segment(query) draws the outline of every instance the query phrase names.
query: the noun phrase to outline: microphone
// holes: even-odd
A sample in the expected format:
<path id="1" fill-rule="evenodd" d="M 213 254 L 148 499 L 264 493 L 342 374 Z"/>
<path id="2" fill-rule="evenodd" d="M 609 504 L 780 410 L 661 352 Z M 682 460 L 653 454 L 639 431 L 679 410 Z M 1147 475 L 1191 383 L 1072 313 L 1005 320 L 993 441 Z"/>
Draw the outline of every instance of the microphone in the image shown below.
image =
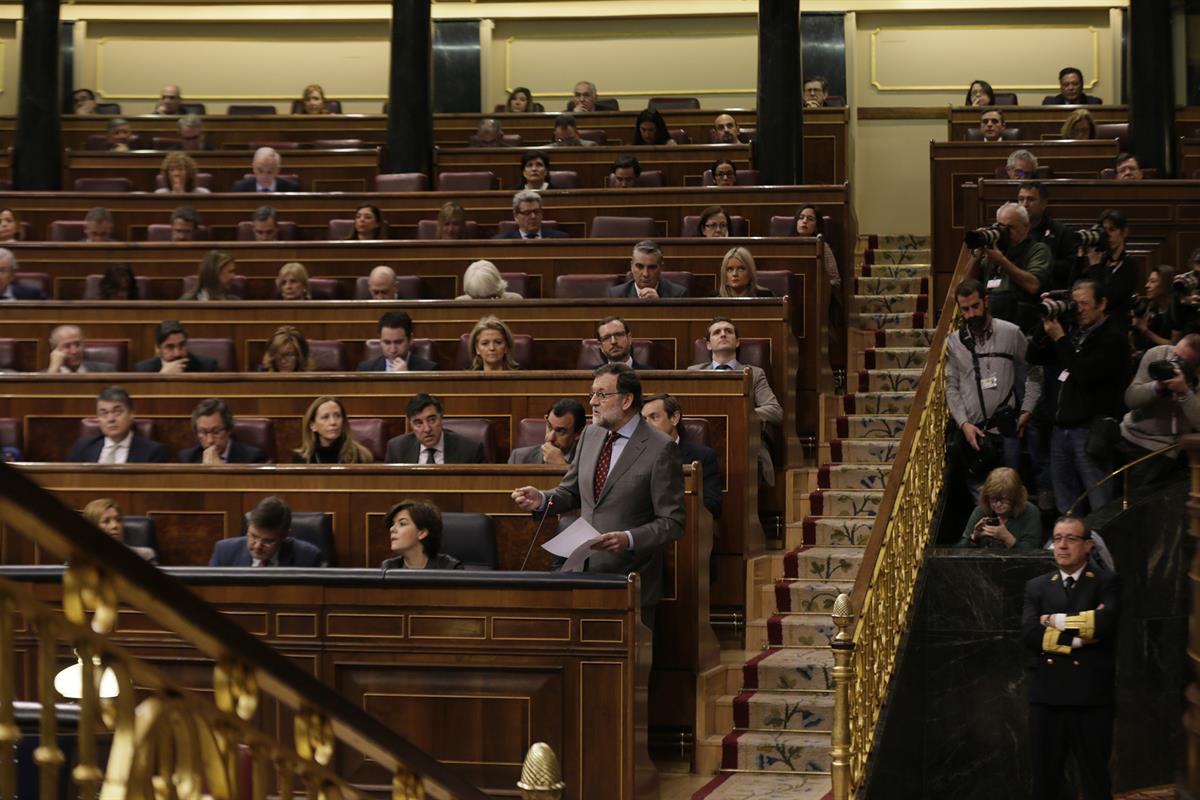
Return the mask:
<path id="1" fill-rule="evenodd" d="M 533 549 L 537 541 L 540 531 L 554 504 L 553 497 L 548 497 L 546 508 L 542 515 L 534 535 L 528 548 L 520 568 L 518 571 L 524 571 Z"/>

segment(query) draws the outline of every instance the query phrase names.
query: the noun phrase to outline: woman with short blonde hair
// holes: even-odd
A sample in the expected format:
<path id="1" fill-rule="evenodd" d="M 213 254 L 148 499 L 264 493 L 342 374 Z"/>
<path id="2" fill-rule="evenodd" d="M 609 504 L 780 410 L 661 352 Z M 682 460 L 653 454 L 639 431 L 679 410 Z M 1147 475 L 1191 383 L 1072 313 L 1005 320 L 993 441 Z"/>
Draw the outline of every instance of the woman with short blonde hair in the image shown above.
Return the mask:
<path id="1" fill-rule="evenodd" d="M 258 371 L 267 372 L 312 372 L 315 368 L 314 360 L 310 354 L 310 349 L 305 336 L 297 327 L 285 325 L 276 329 L 267 342 L 261 364 Z"/>
<path id="2" fill-rule="evenodd" d="M 470 264 L 464 274 L 463 281 L 464 294 L 455 298 L 459 300 L 491 300 L 495 299 L 510 300 L 518 300 L 523 299 L 521 295 L 516 293 L 507 291 L 507 283 L 501 275 L 498 269 L 492 262 L 485 260 L 479 260 Z"/>
<path id="3" fill-rule="evenodd" d="M 1079 108 L 1072 112 L 1062 126 L 1061 135 L 1063 139 L 1090 140 L 1096 138 L 1096 124 L 1092 115 L 1087 109 Z"/>
<path id="4" fill-rule="evenodd" d="M 304 265 L 299 262 L 289 262 L 281 267 L 276 279 L 276 286 L 281 298 L 285 300 L 311 300 L 309 289 L 309 275 Z"/>
<path id="5" fill-rule="evenodd" d="M 775 293 L 769 289 L 757 284 L 754 258 L 747 248 L 739 246 L 729 249 L 723 258 L 719 278 L 720 288 L 716 296 L 723 297 L 774 297 Z"/>

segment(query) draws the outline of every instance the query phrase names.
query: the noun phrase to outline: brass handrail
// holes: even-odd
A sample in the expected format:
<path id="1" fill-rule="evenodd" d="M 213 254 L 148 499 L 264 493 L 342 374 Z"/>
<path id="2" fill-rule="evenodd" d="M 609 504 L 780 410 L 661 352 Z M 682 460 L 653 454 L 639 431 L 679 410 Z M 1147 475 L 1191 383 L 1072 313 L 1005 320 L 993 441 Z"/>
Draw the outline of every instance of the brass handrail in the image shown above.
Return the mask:
<path id="1" fill-rule="evenodd" d="M 1093 490 L 1119 475 L 1123 476 L 1126 480 L 1122 497 L 1122 510 L 1127 510 L 1129 501 L 1128 492 L 1128 469 L 1146 461 L 1180 447 L 1180 442 L 1172 444 L 1149 453 L 1134 460 L 1111 472 L 1090 486 L 1072 502 L 1066 513 L 1071 514 L 1075 509 Z"/>
<path id="2" fill-rule="evenodd" d="M 899 445 L 851 595 L 840 595 L 835 606 L 834 623 L 844 631 L 832 645 L 835 665 L 834 751 L 832 761 L 833 800 L 850 800 L 862 785 L 878 719 L 895 666 L 898 646 L 906 627 L 917 575 L 922 565 L 938 495 L 944 482 L 947 410 L 945 394 L 945 351 L 957 312 L 952 287 L 965 277 L 966 248 L 960 254 L 929 350 L 929 358 L 920 378 L 908 423 Z M 852 633 L 844 635 L 852 621 Z"/>
<path id="3" fill-rule="evenodd" d="M 44 781 L 55 781 L 62 756 L 55 743 L 54 678 L 57 648 L 64 641 L 79 652 L 82 670 L 79 764 L 71 773 L 83 796 L 97 796 L 104 800 L 157 795 L 146 782 L 173 781 L 180 797 L 198 797 L 202 785 L 214 798 L 239 796 L 234 776 L 238 742 L 253 743 L 255 797 L 263 796 L 269 775 L 276 774 L 280 796 L 287 796 L 298 777 L 313 798 L 365 797 L 329 770 L 335 747 L 349 748 L 378 763 L 392 775 L 392 800 L 487 800 L 477 788 L 265 644 L 127 548 L 103 534 L 17 470 L 0 463 L 0 516 L 10 536 L 18 533 L 69 566 L 63 576 L 61 616 L 31 597 L 26 589 L 0 580 L 0 746 L 8 746 L 21 736 L 13 717 L 13 610 L 19 611 L 38 636 L 37 675 L 42 712 L 40 746 L 34 755 Z M 105 634 L 114 629 L 120 603 L 137 609 L 214 660 L 215 709 L 112 643 Z M 295 749 L 265 739 L 263 732 L 244 721 L 252 717 L 262 693 L 295 710 Z M 107 774 L 95 762 L 95 729 L 98 718 L 114 727 Z M 123 687 L 114 705 L 101 705 L 98 695 L 99 675 L 110 667 Z M 0 759 L 0 797 L 14 797 L 13 771 L 7 759 Z M 135 706 L 134 680 L 139 687 L 151 687 L 151 695 Z"/>

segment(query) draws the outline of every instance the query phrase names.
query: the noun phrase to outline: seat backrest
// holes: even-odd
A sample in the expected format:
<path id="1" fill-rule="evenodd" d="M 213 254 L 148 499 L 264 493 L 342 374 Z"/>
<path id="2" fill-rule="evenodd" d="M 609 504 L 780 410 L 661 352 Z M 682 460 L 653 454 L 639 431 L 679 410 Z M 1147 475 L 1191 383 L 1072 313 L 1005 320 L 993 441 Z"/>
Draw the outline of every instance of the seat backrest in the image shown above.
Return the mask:
<path id="1" fill-rule="evenodd" d="M 172 241 L 172 227 L 170 224 L 154 223 L 147 226 L 147 237 L 146 241 L 155 242 L 167 242 Z M 208 240 L 208 230 L 207 226 L 199 225 L 195 232 L 195 240 L 204 241 Z"/>
<path id="2" fill-rule="evenodd" d="M 397 291 L 400 299 L 422 299 L 423 295 L 422 281 L 419 276 L 402 275 L 397 277 Z M 356 279 L 355 292 L 355 299 L 371 299 L 368 276 L 362 276 Z"/>
<path id="3" fill-rule="evenodd" d="M 98 361 L 113 364 L 118 371 L 128 371 L 128 342 L 124 340 L 90 340 L 85 341 L 84 352 L 84 360 Z"/>
<path id="4" fill-rule="evenodd" d="M 1001 138 L 1006 141 L 1013 140 L 1019 140 L 1021 137 L 1021 128 L 1006 128 L 999 133 Z M 978 128 L 971 128 L 967 130 L 966 140 L 971 141 L 982 141 L 983 137 L 982 130 Z"/>
<path id="5" fill-rule="evenodd" d="M 440 549 L 463 563 L 465 569 L 478 570 L 495 570 L 498 566 L 497 544 L 494 523 L 489 515 L 481 513 L 453 512 L 442 512 L 443 531 Z"/>
<path id="6" fill-rule="evenodd" d="M 410 355 L 416 355 L 438 364 L 436 343 L 433 339 L 413 338 L 410 345 Z M 365 360 L 373 359 L 383 354 L 378 339 L 370 339 L 365 341 L 363 355 Z"/>
<path id="7" fill-rule="evenodd" d="M 121 115 L 121 107 L 119 103 L 97 103 L 94 112 L 97 115 Z"/>
<path id="8" fill-rule="evenodd" d="M 520 295 L 524 298 L 529 299 L 532 287 L 532 283 L 527 272 L 500 272 L 501 277 L 507 284 L 507 290 Z"/>
<path id="9" fill-rule="evenodd" d="M 120 177 L 85 177 L 74 179 L 74 190 L 78 192 L 132 192 L 133 185 L 131 179 Z"/>
<path id="10" fill-rule="evenodd" d="M 572 189 L 579 188 L 580 183 L 578 173 L 573 170 L 556 170 L 549 173 L 549 179 L 552 186 L 556 189 Z"/>
<path id="11" fill-rule="evenodd" d="M 760 179 L 760 174 L 758 169 L 737 169 L 735 172 L 735 185 L 742 186 L 755 186 L 759 185 Z M 703 175 L 702 181 L 703 185 L 708 186 L 714 185 L 712 173 L 712 169 L 706 169 Z"/>
<path id="12" fill-rule="evenodd" d="M 248 149 L 252 150 L 256 150 L 260 148 L 267 147 L 277 150 L 294 150 L 302 148 L 302 144 L 298 141 L 278 140 L 253 140 L 248 143 Z M 253 177 L 252 173 L 246 177 Z"/>
<path id="13" fill-rule="evenodd" d="M 545 442 L 546 422 L 543 418 L 524 418 L 518 424 L 516 439 L 513 445 L 514 450 L 519 448 L 540 445 Z"/>
<path id="14" fill-rule="evenodd" d="M 499 179 L 492 171 L 462 171 L 460 172 L 442 172 L 438 174 L 436 185 L 438 191 L 486 191 L 500 188 Z"/>
<path id="15" fill-rule="evenodd" d="M 619 101 L 615 98 L 602 98 L 598 97 L 595 102 L 595 111 L 619 111 Z M 567 101 L 566 111 L 574 111 L 575 105 L 574 98 Z M 535 111 L 545 111 L 541 107 Z"/>
<path id="16" fill-rule="evenodd" d="M 685 215 L 681 222 L 681 234 L 685 236 L 701 236 L 699 229 L 700 215 Z M 729 215 L 730 228 L 729 235 L 736 237 L 748 236 L 748 221 L 744 216 Z M 792 217 L 782 217 L 790 223 Z M 786 232 L 778 235 L 789 235 Z"/>
<path id="17" fill-rule="evenodd" d="M 444 427 L 462 436 L 483 444 L 485 459 L 486 463 L 497 463 L 497 451 L 495 430 L 489 420 L 480 418 L 462 417 L 451 418 L 447 417 L 444 421 Z"/>
<path id="18" fill-rule="evenodd" d="M 582 339 L 575 369 L 592 370 L 605 363 L 598 340 L 594 338 Z M 647 339 L 633 339 L 631 353 L 634 361 L 645 365 L 650 368 L 658 368 L 654 354 L 652 341 Z"/>
<path id="19" fill-rule="evenodd" d="M 697 109 L 701 108 L 699 98 L 692 96 L 658 96 L 649 98 L 647 108 L 660 110 L 667 109 Z"/>
<path id="20" fill-rule="evenodd" d="M 314 139 L 304 144 L 304 146 L 310 149 L 371 149 L 365 140 L 358 138 L 329 138 L 325 139 Z"/>
<path id="21" fill-rule="evenodd" d="M 438 225 L 437 220 L 419 220 L 417 226 L 417 240 L 436 240 L 438 237 Z M 472 220 L 467 220 L 465 224 L 466 238 L 471 239 L 479 238 L 478 229 L 478 224 Z"/>
<path id="22" fill-rule="evenodd" d="M 429 190 L 429 176 L 419 172 L 410 173 L 383 173 L 375 176 L 375 192 L 412 192 Z"/>
<path id="23" fill-rule="evenodd" d="M 332 513 L 324 512 L 292 511 L 289 534 L 292 538 L 306 542 L 315 546 L 320 550 L 328 567 L 337 566 Z M 249 512 L 245 512 L 242 519 L 242 536 L 246 535 L 248 528 Z"/>
<path id="24" fill-rule="evenodd" d="M 692 140 L 684 128 L 669 128 L 668 133 L 671 139 L 680 145 L 687 145 L 692 144 Z"/>
<path id="25" fill-rule="evenodd" d="M 1116 170 L 1111 167 L 1107 167 L 1100 170 L 1098 177 L 1104 180 L 1116 180 Z"/>
<path id="26" fill-rule="evenodd" d="M 206 107 L 204 103 L 182 102 L 180 106 L 181 110 L 181 114 L 185 115 L 190 114 L 194 114 L 202 116 L 206 114 Z"/>
<path id="27" fill-rule="evenodd" d="M 231 104 L 227 107 L 227 115 L 273 115 L 277 113 L 275 105 Z"/>
<path id="28" fill-rule="evenodd" d="M 327 232 L 327 239 L 331 241 L 335 241 L 347 239 L 354 230 L 354 219 L 332 219 L 328 221 Z"/>
<path id="29" fill-rule="evenodd" d="M 1129 152 L 1131 145 L 1129 130 L 1130 126 L 1128 122 L 1120 122 L 1118 123 L 1101 123 L 1096 125 L 1095 139 L 1099 140 L 1110 139 L 1118 139 L 1118 150 L 1122 152 Z"/>
<path id="30" fill-rule="evenodd" d="M 83 241 L 85 237 L 85 228 L 83 220 L 55 220 L 50 223 L 49 238 L 51 242 L 70 242 Z"/>
<path id="31" fill-rule="evenodd" d="M 213 190 L 213 174 L 208 172 L 197 172 L 195 176 L 195 185 L 198 187 Z M 156 189 L 161 189 L 166 185 L 161 172 L 155 176 L 155 183 Z"/>
<path id="32" fill-rule="evenodd" d="M 769 377 L 771 374 L 770 339 L 758 339 L 740 338 L 737 356 L 739 363 L 757 366 L 763 369 Z M 695 339 L 693 345 L 692 364 L 711 362 L 711 355 L 707 348 L 705 339 Z"/>
<path id="33" fill-rule="evenodd" d="M 90 274 L 85 277 L 83 300 L 101 300 L 101 285 L 104 276 L 100 274 Z M 157 299 L 150 296 L 153 284 L 147 276 L 135 276 L 136 283 L 140 299 Z M 169 299 L 177 299 L 179 292 Z"/>
<path id="34" fill-rule="evenodd" d="M 298 227 L 295 222 L 285 221 L 277 221 L 277 238 L 281 241 L 295 241 L 298 237 Z M 237 236 L 237 241 L 254 241 L 253 222 L 244 220 L 238 223 Z"/>
<path id="35" fill-rule="evenodd" d="M 52 290 L 52 281 L 49 274 L 40 272 L 22 272 L 15 273 L 14 278 L 14 283 L 28 289 L 32 289 L 40 291 L 47 297 L 53 297 Z"/>
<path id="36" fill-rule="evenodd" d="M 646 170 L 636 177 L 635 182 L 635 186 L 640 188 L 649 187 L 662 187 L 666 185 L 664 172 L 660 170 Z M 605 177 L 604 184 L 606 188 L 614 188 L 615 180 L 614 175 L 610 174 Z"/>
<path id="37" fill-rule="evenodd" d="M 155 425 L 153 418 L 134 418 L 133 428 L 137 435 L 149 439 L 154 439 Z M 79 438 L 98 436 L 100 433 L 99 423 L 94 417 L 80 419 Z"/>
<path id="38" fill-rule="evenodd" d="M 18 360 L 17 362 L 18 344 L 17 339 L 5 337 L 0 339 L 0 369 L 13 370 L 17 368 Z"/>
<path id="39" fill-rule="evenodd" d="M 524 143 L 523 136 L 519 134 L 502 134 L 502 139 L 506 146 L 513 147 L 523 147 Z"/>
<path id="40" fill-rule="evenodd" d="M 235 275 L 230 286 L 230 292 L 238 298 L 246 299 L 247 284 L 246 277 L 241 275 Z M 196 289 L 199 280 L 197 275 L 189 275 L 184 277 L 183 290 L 183 294 L 190 293 Z"/>
<path id="41" fill-rule="evenodd" d="M 187 340 L 188 352 L 208 357 L 217 361 L 219 372 L 232 372 L 237 371 L 237 362 L 233 340 L 228 338 L 203 338 L 191 337 Z"/>
<path id="42" fill-rule="evenodd" d="M 514 351 L 513 355 L 521 369 L 528 370 L 536 368 L 533 362 L 533 338 L 527 334 L 513 334 L 514 344 Z M 455 363 L 455 369 L 464 370 L 470 369 L 472 355 L 469 351 L 469 345 L 470 333 L 465 333 L 460 336 L 460 341 Z"/>
<path id="43" fill-rule="evenodd" d="M 692 443 L 710 447 L 710 429 L 709 420 L 705 418 L 683 417 L 678 431 L 681 441 L 687 441 Z"/>
<path id="44" fill-rule="evenodd" d="M 994 104 L 998 106 L 1015 106 L 1019 105 L 1018 97 L 1016 93 L 1012 92 L 1008 92 L 994 91 Z"/>
<path id="45" fill-rule="evenodd" d="M 309 294 L 312 300 L 335 300 L 342 299 L 342 285 L 337 279 L 329 278 L 315 278 L 309 278 Z"/>
<path id="46" fill-rule="evenodd" d="M 232 435 L 233 439 L 243 444 L 257 447 L 264 452 L 269 462 L 277 462 L 277 451 L 273 420 L 269 418 L 249 417 L 236 417 Z"/>
<path id="47" fill-rule="evenodd" d="M 557 275 L 555 282 L 555 298 L 582 298 L 605 297 L 609 288 L 616 286 L 622 281 L 619 275 L 571 275 Z"/>
<path id="48" fill-rule="evenodd" d="M 22 426 L 22 420 L 10 417 L 4 417 L 0 419 L 0 447 L 13 447 L 23 451 Z"/>
<path id="49" fill-rule="evenodd" d="M 598 145 L 603 146 L 607 145 L 607 130 L 598 128 L 596 129 L 576 129 L 580 139 L 594 142 Z"/>
<path id="50" fill-rule="evenodd" d="M 351 418 L 350 423 L 350 431 L 357 442 L 370 451 L 376 463 L 385 462 L 386 440 L 384 421 L 379 418 Z"/>
<path id="51" fill-rule="evenodd" d="M 123 539 L 125 544 L 130 547 L 145 547 L 157 552 L 156 527 L 152 517 L 138 515 L 129 515 L 122 517 L 123 529 Z"/>
<path id="52" fill-rule="evenodd" d="M 648 238 L 654 236 L 655 226 L 654 217 L 626 217 L 604 216 L 598 215 L 593 218 L 589 236 L 596 238 Z"/>
<path id="53" fill-rule="evenodd" d="M 347 358 L 344 343 L 337 340 L 330 340 L 308 339 L 308 345 L 317 371 L 330 372 L 343 372 L 347 370 Z"/>
<path id="54" fill-rule="evenodd" d="M 787 270 L 757 270 L 756 275 L 757 284 L 773 291 L 777 296 L 781 297 L 794 294 L 790 289 L 794 273 Z"/>
<path id="55" fill-rule="evenodd" d="M 334 114 L 342 114 L 342 108 L 340 100 L 326 98 L 325 103 L 327 109 Z M 292 101 L 290 114 L 302 114 L 304 107 L 304 101 L 301 99 L 296 99 Z"/>
<path id="56" fill-rule="evenodd" d="M 795 230 L 795 220 L 793 216 L 774 215 L 770 218 L 769 227 L 769 236 L 774 237 L 785 237 L 793 235 Z"/>
<path id="57" fill-rule="evenodd" d="M 182 137 L 161 137 L 157 136 L 151 138 L 151 143 L 152 149 L 159 150 L 163 150 L 176 149 L 181 147 L 183 143 Z"/>

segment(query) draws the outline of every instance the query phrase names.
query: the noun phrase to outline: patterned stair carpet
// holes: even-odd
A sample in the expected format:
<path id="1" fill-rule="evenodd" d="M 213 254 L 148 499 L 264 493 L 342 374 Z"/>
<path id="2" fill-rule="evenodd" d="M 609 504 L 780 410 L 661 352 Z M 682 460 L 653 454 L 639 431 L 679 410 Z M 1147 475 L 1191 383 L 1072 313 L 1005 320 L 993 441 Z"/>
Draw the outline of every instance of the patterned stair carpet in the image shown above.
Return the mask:
<path id="1" fill-rule="evenodd" d="M 848 312 L 862 347 L 851 353 L 849 393 L 826 402 L 836 416 L 828 420 L 815 479 L 792 506 L 801 510 L 799 519 L 789 519 L 785 552 L 767 557 L 778 559 L 774 584 L 750 589 L 767 598 L 767 618 L 750 622 L 747 637 L 748 649 L 763 648 L 742 666 L 741 690 L 720 700 L 732 709 L 733 731 L 709 739 L 720 741 L 721 773 L 693 796 L 693 800 L 824 800 L 832 793 L 829 775 L 833 702 L 832 661 L 829 644 L 836 631 L 829 614 L 836 596 L 852 588 L 907 418 L 930 343 L 929 250 L 924 237 L 864 237 L 856 251 L 855 292 Z"/>

